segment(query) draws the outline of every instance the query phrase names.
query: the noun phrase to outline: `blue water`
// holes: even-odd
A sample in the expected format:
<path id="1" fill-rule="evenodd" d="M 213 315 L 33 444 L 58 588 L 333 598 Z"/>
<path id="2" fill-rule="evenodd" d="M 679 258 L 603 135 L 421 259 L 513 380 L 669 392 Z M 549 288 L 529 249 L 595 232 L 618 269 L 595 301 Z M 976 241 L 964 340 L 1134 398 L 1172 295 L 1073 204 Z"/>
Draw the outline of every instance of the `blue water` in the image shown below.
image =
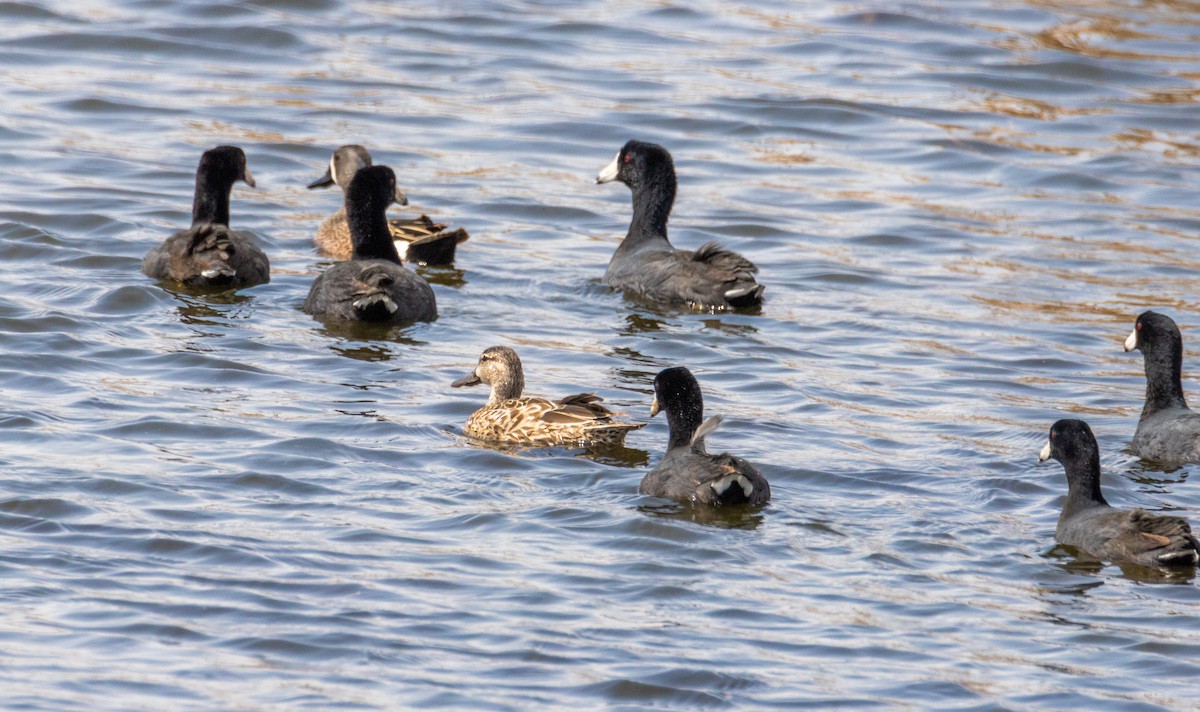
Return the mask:
<path id="1" fill-rule="evenodd" d="M 1185 333 L 1185 390 L 1200 393 L 1196 239 L 1200 234 L 1200 8 L 1193 2 L 967 0 L 894 4 L 762 2 L 292 2 L 113 2 L 0 3 L 0 162 L 0 255 L 0 707 L 15 709 L 785 709 L 820 708 L 1194 710 L 1200 694 L 1199 592 L 1191 575 L 1164 578 L 1078 560 L 1053 545 L 1065 482 L 1058 464 L 1035 464 L 1050 423 L 1063 416 L 1088 419 L 1100 440 L 1108 500 L 1200 518 L 1194 467 L 1159 472 L 1124 452 L 1142 405 L 1141 357 L 1120 350 L 1138 312 L 1151 307 L 1174 316 Z M 337 145 L 353 141 L 396 169 L 410 208 L 470 230 L 453 268 L 427 268 L 442 313 L 438 322 L 366 335 L 319 325 L 298 309 L 323 262 L 310 242 L 318 222 L 340 204 L 336 191 L 307 191 Z M 630 218 L 628 189 L 591 181 L 628 138 L 669 147 L 681 181 L 670 236 L 682 248 L 716 239 L 758 263 L 768 299 L 761 314 L 702 315 L 655 309 L 622 299 L 598 281 Z M 587 390 L 646 426 L 616 454 L 488 449 L 461 437 L 461 424 L 486 394 L 448 387 L 493 343 L 521 352 L 529 393 L 556 397 Z M 725 425 L 708 443 L 750 459 L 771 479 L 774 501 L 761 512 L 708 516 L 637 495 L 637 484 L 665 448 L 666 421 L 647 417 L 653 374 L 673 364 L 690 367 Z M 243 146 L 259 188 L 234 188 L 233 225 L 256 235 L 274 264 L 271 284 L 222 295 L 181 294 L 140 275 L 140 256 L 188 220 L 195 167 L 201 151 L 224 142 Z"/>

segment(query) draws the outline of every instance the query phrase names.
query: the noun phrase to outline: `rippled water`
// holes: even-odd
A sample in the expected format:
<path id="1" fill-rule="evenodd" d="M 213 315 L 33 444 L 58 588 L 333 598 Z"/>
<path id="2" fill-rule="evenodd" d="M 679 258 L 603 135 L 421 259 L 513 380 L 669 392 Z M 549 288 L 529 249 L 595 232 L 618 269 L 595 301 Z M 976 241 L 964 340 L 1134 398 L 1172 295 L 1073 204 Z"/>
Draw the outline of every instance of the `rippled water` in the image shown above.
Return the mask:
<path id="1" fill-rule="evenodd" d="M 1108 498 L 1117 505 L 1180 510 L 1200 525 L 1200 491 L 1186 470 L 1147 470 L 1124 451 L 1142 404 L 1141 357 L 1120 352 L 1136 313 L 1153 305 L 1183 326 L 1189 375 L 1200 375 L 1199 229 L 1200 5 L 1186 0 L 1014 0 L 890 3 L 440 2 L 249 1 L 230 4 L 119 1 L 0 3 L 2 288 L 0 292 L 0 706 L 24 709 L 770 708 L 904 706 L 915 708 L 1186 709 L 1200 699 L 1200 592 L 1189 576 L 1170 580 L 1077 561 L 1052 544 L 1064 483 L 1059 466 L 1034 464 L 1050 422 L 1069 413 L 1090 420 L 1101 442 Z M 448 388 L 489 344 L 514 345 L 525 359 L 530 392 L 552 396 L 593 389 L 633 418 L 646 419 L 652 375 L 669 364 L 691 367 L 726 425 L 709 444 L 751 458 L 771 480 L 775 500 L 760 513 L 704 517 L 635 494 L 667 438 L 662 417 L 629 438 L 629 449 L 595 458 L 573 450 L 499 452 L 465 442 L 459 427 L 486 394 Z M 399 173 L 413 208 L 470 230 L 454 269 L 425 270 L 436 284 L 441 320 L 396 332 L 326 330 L 298 309 L 321 263 L 310 236 L 340 197 L 306 190 L 339 143 L 362 142 Z M 760 264 L 768 302 L 760 315 L 697 315 L 649 309 L 623 300 L 598 282 L 630 216 L 628 190 L 591 179 L 629 137 L 659 142 L 673 150 L 681 179 L 671 237 L 681 247 L 718 239 Z M 274 262 L 272 283 L 231 295 L 176 294 L 139 274 L 141 255 L 188 219 L 196 158 L 218 142 L 243 145 L 260 188 L 234 190 L 234 224 L 258 234 Z"/>

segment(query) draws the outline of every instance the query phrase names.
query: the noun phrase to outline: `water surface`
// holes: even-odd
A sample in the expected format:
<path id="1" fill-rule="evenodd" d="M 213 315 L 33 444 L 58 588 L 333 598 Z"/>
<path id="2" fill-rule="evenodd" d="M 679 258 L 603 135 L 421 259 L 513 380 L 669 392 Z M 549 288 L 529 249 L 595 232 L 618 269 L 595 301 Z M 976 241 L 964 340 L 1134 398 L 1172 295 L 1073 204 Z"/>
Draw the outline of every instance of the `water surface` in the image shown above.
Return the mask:
<path id="1" fill-rule="evenodd" d="M 1064 483 L 1059 466 L 1034 464 L 1050 423 L 1061 417 L 1085 417 L 1099 436 L 1110 502 L 1181 511 L 1200 524 L 1195 468 L 1155 471 L 1124 452 L 1142 404 L 1141 357 L 1120 352 L 1137 312 L 1152 306 L 1174 316 L 1185 332 L 1187 391 L 1200 393 L 1200 301 L 1196 293 L 1200 135 L 1200 9 L 1193 1 L 1019 0 L 891 3 L 697 2 L 287 2 L 191 3 L 124 1 L 0 3 L 0 157 L 7 170 L 0 202 L 0 394 L 0 686 L 15 709 L 765 709 L 903 707 L 915 709 L 1187 709 L 1200 697 L 1196 583 L 1078 561 L 1052 544 Z M 525 360 L 529 392 L 555 396 L 593 389 L 633 419 L 647 419 L 653 373 L 686 364 L 726 424 L 709 444 L 750 458 L 770 477 L 775 500 L 761 512 L 705 517 L 636 494 L 638 481 L 665 446 L 666 422 L 654 418 L 617 453 L 498 451 L 466 442 L 459 426 L 486 394 L 448 388 L 489 344 L 513 345 Z M 470 230 L 454 269 L 429 270 L 443 315 L 436 323 L 376 333 L 322 327 L 298 309 L 322 263 L 310 238 L 339 195 L 305 190 L 339 143 L 362 142 L 401 176 L 411 207 Z M 681 183 L 670 235 L 684 248 L 717 239 L 758 263 L 769 300 L 760 314 L 701 315 L 649 308 L 614 295 L 598 281 L 629 220 L 629 191 L 591 180 L 629 137 L 660 142 L 674 153 Z M 187 220 L 198 154 L 222 142 L 244 146 L 260 188 L 234 188 L 233 224 L 257 234 L 274 262 L 272 283 L 226 295 L 177 293 L 140 275 L 140 256 Z"/>

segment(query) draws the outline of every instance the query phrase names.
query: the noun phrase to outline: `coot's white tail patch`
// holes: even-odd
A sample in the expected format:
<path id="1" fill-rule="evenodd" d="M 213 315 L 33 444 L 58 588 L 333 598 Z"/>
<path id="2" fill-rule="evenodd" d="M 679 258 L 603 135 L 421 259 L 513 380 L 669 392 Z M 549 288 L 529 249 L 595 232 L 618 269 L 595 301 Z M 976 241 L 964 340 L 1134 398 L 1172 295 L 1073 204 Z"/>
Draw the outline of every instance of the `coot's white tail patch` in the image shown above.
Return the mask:
<path id="1" fill-rule="evenodd" d="M 726 491 L 732 486 L 736 485 L 740 487 L 744 496 L 749 499 L 754 489 L 753 484 L 744 476 L 738 473 L 734 473 L 713 481 L 710 485 L 714 491 L 719 497 L 725 495 Z"/>
<path id="2" fill-rule="evenodd" d="M 393 314 L 398 310 L 398 306 L 391 297 L 385 294 L 379 293 L 364 297 L 353 302 L 353 306 L 361 312 L 376 310 L 382 307 L 389 314 Z"/>
<path id="3" fill-rule="evenodd" d="M 207 279 L 214 279 L 220 277 L 231 277 L 235 275 L 235 271 L 229 266 L 223 265 L 223 266 L 206 269 L 201 272 L 201 276 Z"/>

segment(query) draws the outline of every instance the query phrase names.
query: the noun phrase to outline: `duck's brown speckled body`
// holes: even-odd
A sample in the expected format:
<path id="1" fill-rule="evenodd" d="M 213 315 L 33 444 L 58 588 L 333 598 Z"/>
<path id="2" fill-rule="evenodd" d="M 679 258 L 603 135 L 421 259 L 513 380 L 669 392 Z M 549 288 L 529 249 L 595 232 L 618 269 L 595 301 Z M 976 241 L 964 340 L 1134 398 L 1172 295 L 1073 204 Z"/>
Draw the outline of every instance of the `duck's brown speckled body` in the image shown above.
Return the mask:
<path id="1" fill-rule="evenodd" d="M 388 220 L 388 227 L 393 237 L 398 254 L 406 262 L 428 265 L 447 265 L 453 262 L 457 245 L 469 238 L 463 228 L 447 231 L 447 224 L 433 222 L 428 216 L 422 215 L 416 219 L 396 218 Z M 323 221 L 317 231 L 314 242 L 320 252 L 336 259 L 349 259 L 352 253 L 352 243 L 348 221 L 343 207 Z"/>
<path id="2" fill-rule="evenodd" d="M 522 364 L 515 351 L 508 347 L 493 346 L 484 351 L 474 372 L 454 382 L 454 387 L 469 386 L 485 383 L 491 385 L 491 395 L 487 404 L 473 413 L 467 420 L 464 428 L 467 435 L 484 440 L 542 446 L 620 445 L 629 431 L 644 427 L 639 423 L 624 423 L 614 420 L 612 412 L 600 404 L 601 398 L 593 394 L 579 394 L 556 400 L 534 397 L 520 397 L 524 387 Z"/>
<path id="3" fill-rule="evenodd" d="M 427 265 L 448 265 L 453 263 L 458 244 L 468 239 L 468 233 L 462 228 L 447 231 L 447 224 L 434 222 L 425 214 L 417 218 L 395 218 L 387 223 L 402 261 Z M 345 190 L 357 171 L 372 164 L 371 156 L 364 147 L 357 145 L 345 145 L 335 150 L 325 175 L 308 185 L 310 189 L 337 184 Z M 320 252 L 336 259 L 350 259 L 352 252 L 352 240 L 344 207 L 326 218 L 318 228 L 314 242 Z M 396 201 L 401 205 L 407 205 L 407 197 L 401 194 Z"/>

